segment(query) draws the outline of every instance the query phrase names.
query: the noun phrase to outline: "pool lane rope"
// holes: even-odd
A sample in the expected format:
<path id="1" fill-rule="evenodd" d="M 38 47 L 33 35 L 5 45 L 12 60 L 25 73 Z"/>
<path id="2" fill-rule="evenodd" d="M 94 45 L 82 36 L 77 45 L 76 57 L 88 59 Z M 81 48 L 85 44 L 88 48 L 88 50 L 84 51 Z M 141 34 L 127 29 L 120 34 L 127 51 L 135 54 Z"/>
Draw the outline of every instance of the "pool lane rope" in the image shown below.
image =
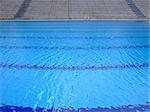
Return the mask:
<path id="1" fill-rule="evenodd" d="M 117 69 L 121 69 L 136 68 L 144 68 L 149 67 L 149 63 L 135 64 L 122 64 L 118 65 L 120 64 L 116 65 L 118 64 L 114 65 L 101 65 L 85 66 L 58 66 L 60 65 L 56 66 L 52 65 L 51 66 L 45 65 L 38 65 L 22 64 L 14 64 L 0 63 L 0 68 L 4 68 L 15 69 L 27 69 L 42 70 L 59 70 L 70 71 L 85 70 L 93 70 L 91 71 L 98 70 L 108 70 Z"/>
<path id="2" fill-rule="evenodd" d="M 0 39 L 119 39 L 117 38 L 122 39 L 132 38 L 130 39 L 135 38 L 145 38 L 149 39 L 150 37 L 148 36 L 118 36 L 112 37 L 106 36 L 108 37 L 102 36 L 93 36 L 95 37 L 91 36 L 71 36 L 73 37 L 69 36 L 65 37 L 61 37 L 57 36 L 59 37 L 51 36 L 7 36 L 3 35 L 5 36 L 0 36 Z"/>
<path id="3" fill-rule="evenodd" d="M 117 46 L 97 46 L 85 47 L 79 46 L 75 47 L 69 46 L 54 46 L 50 47 L 44 46 L 13 46 L 1 45 L 0 48 L 3 49 L 27 49 L 42 50 L 102 50 L 117 49 L 131 49 L 146 48 L 150 48 L 150 45 L 131 45 Z"/>
<path id="4" fill-rule="evenodd" d="M 108 107 L 87 108 L 81 107 L 77 109 L 73 108 L 74 107 L 64 108 L 54 108 L 53 105 L 50 109 L 38 107 L 34 109 L 35 108 L 30 107 L 18 106 L 7 105 L 3 104 L 4 105 L 0 106 L 0 111 L 5 112 L 144 112 L 150 110 L 150 103 L 148 102 L 147 102 L 143 104 L 131 105 L 132 104 L 128 105 L 124 105 L 119 107 L 112 107 L 114 106 Z"/>

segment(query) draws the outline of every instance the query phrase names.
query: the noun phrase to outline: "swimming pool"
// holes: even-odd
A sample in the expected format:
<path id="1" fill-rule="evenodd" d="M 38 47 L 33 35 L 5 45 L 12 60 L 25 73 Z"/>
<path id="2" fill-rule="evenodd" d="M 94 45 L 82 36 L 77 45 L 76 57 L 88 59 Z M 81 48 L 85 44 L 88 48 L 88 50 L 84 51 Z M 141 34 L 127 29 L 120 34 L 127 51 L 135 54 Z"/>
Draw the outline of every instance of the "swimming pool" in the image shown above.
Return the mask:
<path id="1" fill-rule="evenodd" d="M 1 111 L 7 110 L 12 111 L 16 109 L 20 110 L 31 111 L 33 107 L 39 111 L 46 107 L 50 111 L 58 109 L 63 112 L 63 108 L 71 111 L 72 109 L 86 111 L 84 110 L 97 111 L 115 111 L 119 110 L 126 111 L 128 110 L 133 111 L 137 110 L 142 111 L 148 111 L 149 105 L 149 62 L 149 23 L 144 21 L 139 22 L 131 21 L 27 21 L 2 21 L 0 24 L 0 50 L 1 54 L 0 67 L 1 74 L 0 75 L 0 99 Z"/>

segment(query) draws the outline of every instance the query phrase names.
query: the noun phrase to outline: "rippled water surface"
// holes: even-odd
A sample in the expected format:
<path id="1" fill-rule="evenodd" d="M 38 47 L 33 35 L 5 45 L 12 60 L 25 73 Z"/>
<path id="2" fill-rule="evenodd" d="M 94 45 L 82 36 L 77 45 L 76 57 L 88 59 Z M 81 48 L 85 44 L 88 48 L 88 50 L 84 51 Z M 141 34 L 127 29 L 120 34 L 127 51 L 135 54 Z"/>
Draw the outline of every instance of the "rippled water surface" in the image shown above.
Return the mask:
<path id="1" fill-rule="evenodd" d="M 34 108 L 39 107 L 51 108 L 52 106 L 55 108 L 61 107 L 66 108 L 71 106 L 76 109 L 81 107 L 86 108 L 109 107 L 111 106 L 116 107 L 124 105 L 130 105 L 143 104 L 150 101 L 148 97 L 149 89 L 148 68 L 149 70 L 149 44 L 148 29 L 149 27 L 148 22 L 124 22 L 96 21 L 92 22 L 86 21 L 62 22 L 64 21 L 50 22 L 17 22 L 0 22 L 0 96 L 0 104 L 30 107 Z"/>

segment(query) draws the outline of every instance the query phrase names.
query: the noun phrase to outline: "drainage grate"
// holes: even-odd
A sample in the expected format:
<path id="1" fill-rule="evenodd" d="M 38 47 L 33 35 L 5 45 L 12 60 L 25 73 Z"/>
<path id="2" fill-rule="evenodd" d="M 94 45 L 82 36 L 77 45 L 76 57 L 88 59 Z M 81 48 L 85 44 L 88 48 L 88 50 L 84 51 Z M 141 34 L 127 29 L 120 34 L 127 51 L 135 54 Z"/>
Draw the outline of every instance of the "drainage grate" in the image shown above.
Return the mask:
<path id="1" fill-rule="evenodd" d="M 138 8 L 133 1 L 134 0 L 126 0 L 127 3 L 130 8 L 135 14 L 138 18 L 146 18 L 146 17 Z"/>
<path id="2" fill-rule="evenodd" d="M 23 17 L 26 11 L 27 11 L 27 7 L 28 9 L 30 2 L 31 4 L 31 0 L 24 0 L 22 4 L 17 12 L 14 17 L 15 19 Z"/>

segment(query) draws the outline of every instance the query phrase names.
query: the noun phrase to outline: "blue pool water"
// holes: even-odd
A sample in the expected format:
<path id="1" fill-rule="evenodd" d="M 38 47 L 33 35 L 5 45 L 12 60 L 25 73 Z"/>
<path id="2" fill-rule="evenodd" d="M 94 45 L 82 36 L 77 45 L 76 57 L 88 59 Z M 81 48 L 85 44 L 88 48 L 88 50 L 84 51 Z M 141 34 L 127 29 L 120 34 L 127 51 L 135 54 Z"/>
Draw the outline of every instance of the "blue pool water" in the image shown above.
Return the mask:
<path id="1" fill-rule="evenodd" d="M 126 105 L 145 105 L 150 101 L 149 96 L 149 47 L 150 49 L 149 40 L 149 23 L 145 22 L 123 21 L 124 22 L 110 21 L 92 21 L 94 22 L 86 21 L 53 21 L 49 22 L 35 21 L 22 21 L 4 22 L 0 22 L 0 97 L 0 105 L 5 105 L 29 107 L 34 108 L 38 107 L 45 108 L 64 108 L 73 107 L 74 109 L 83 108 L 114 107 L 118 107 Z"/>

